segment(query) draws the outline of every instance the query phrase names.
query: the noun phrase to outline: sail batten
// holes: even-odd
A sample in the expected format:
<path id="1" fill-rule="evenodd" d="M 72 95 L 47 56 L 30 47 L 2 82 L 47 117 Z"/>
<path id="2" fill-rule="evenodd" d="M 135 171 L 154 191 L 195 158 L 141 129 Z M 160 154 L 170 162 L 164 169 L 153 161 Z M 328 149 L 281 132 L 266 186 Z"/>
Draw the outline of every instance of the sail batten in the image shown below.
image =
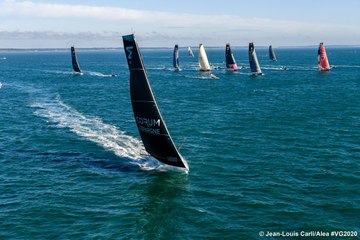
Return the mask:
<path id="1" fill-rule="evenodd" d="M 253 42 L 249 43 L 249 53 L 248 51 L 249 57 L 249 61 L 252 74 L 253 75 L 262 75 L 262 73 L 258 60 Z"/>
<path id="2" fill-rule="evenodd" d="M 273 48 L 271 44 L 269 47 L 269 56 L 270 60 L 275 61 L 277 61 L 277 59 Z"/>
<path id="3" fill-rule="evenodd" d="M 198 58 L 200 69 L 200 71 L 209 71 L 211 70 L 210 65 L 208 61 L 208 59 L 203 44 L 200 44 L 199 47 L 199 53 Z"/>
<path id="4" fill-rule="evenodd" d="M 80 66 L 78 62 L 77 57 L 76 55 L 74 46 L 72 46 L 71 49 L 71 56 L 72 62 L 73 72 L 76 73 L 81 73 Z"/>
<path id="5" fill-rule="evenodd" d="M 188 170 L 188 166 L 186 161 L 179 153 L 170 135 L 166 125 L 159 109 L 150 84 L 140 53 L 139 49 L 133 35 L 134 34 L 123 36 L 124 49 L 130 72 L 130 92 L 131 100 L 135 121 L 144 146 L 147 152 L 156 159 L 166 164 L 177 167 L 183 168 Z M 140 68 L 143 71 L 139 71 Z"/>
<path id="6" fill-rule="evenodd" d="M 230 47 L 230 44 L 226 44 L 225 54 L 226 64 L 227 69 L 231 70 L 236 71 L 238 70 L 238 66 L 237 65 L 234 57 Z"/>
<path id="7" fill-rule="evenodd" d="M 325 47 L 322 41 L 319 45 L 318 52 L 318 69 L 321 71 L 329 71 L 330 69 L 329 61 L 328 60 Z"/>

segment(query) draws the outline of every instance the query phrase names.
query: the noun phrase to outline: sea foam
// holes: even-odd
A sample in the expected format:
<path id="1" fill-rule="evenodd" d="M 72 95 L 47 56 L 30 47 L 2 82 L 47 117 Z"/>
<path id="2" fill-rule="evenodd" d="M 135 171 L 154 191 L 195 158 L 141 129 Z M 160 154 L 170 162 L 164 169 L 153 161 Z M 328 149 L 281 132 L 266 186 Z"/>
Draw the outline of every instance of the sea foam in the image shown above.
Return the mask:
<path id="1" fill-rule="evenodd" d="M 132 136 L 128 136 L 125 132 L 118 129 L 115 126 L 104 123 L 100 118 L 86 116 L 70 106 L 61 101 L 60 96 L 57 96 L 55 100 L 38 101 L 30 105 L 37 110 L 33 111 L 35 115 L 44 118 L 53 123 L 58 127 L 63 128 L 67 128 L 72 132 L 91 141 L 96 143 L 104 148 L 113 152 L 118 156 L 138 160 L 144 159 L 144 156 L 148 155 L 145 150 L 141 141 Z"/>

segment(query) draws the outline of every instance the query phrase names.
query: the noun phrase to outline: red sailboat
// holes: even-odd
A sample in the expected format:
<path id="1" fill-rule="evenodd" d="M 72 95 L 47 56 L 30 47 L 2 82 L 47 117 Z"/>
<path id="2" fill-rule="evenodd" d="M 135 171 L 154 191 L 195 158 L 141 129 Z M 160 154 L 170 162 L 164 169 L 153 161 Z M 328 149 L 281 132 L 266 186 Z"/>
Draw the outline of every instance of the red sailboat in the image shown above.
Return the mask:
<path id="1" fill-rule="evenodd" d="M 324 44 L 321 42 L 318 49 L 318 67 L 319 71 L 329 71 L 330 69 L 330 67 L 326 52 Z"/>

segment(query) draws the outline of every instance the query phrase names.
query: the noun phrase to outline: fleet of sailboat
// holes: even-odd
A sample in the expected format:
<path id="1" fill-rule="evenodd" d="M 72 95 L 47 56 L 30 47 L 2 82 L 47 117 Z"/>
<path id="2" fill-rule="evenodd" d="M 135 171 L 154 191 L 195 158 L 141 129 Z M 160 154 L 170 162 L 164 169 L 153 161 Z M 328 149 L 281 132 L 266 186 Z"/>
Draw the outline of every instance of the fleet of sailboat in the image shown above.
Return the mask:
<path id="1" fill-rule="evenodd" d="M 198 62 L 199 60 L 200 71 L 209 71 L 211 70 L 210 65 L 208 61 L 207 55 L 204 47 L 203 44 L 200 44 L 199 47 Z"/>
<path id="2" fill-rule="evenodd" d="M 230 47 L 230 43 L 226 44 L 225 53 L 226 66 L 228 70 L 238 71 L 236 70 L 238 70 L 238 66 L 237 65 L 234 57 Z"/>
<path id="3" fill-rule="evenodd" d="M 319 45 L 318 52 L 318 67 L 319 71 L 329 71 L 330 69 L 329 61 L 328 60 L 325 47 L 322 41 Z"/>
<path id="4" fill-rule="evenodd" d="M 260 66 L 258 58 L 256 52 L 254 44 L 250 41 L 248 50 L 249 62 L 251 71 L 251 75 L 262 75 L 263 73 Z M 219 69 L 221 67 L 215 66 L 211 67 L 209 63 L 205 49 L 203 44 L 199 44 L 198 61 L 199 66 L 199 70 L 205 72 L 210 72 L 211 68 L 215 69 Z M 328 60 L 326 50 L 323 42 L 320 42 L 318 49 L 318 71 L 329 71 L 331 67 Z M 227 70 L 238 71 L 239 69 L 233 54 L 229 43 L 227 43 L 225 47 L 225 61 Z M 71 46 L 71 56 L 73 72 L 75 74 L 82 74 L 78 60 L 76 54 L 74 46 Z M 175 44 L 173 54 L 173 66 L 175 71 L 180 71 L 179 58 L 179 49 L 178 44 Z M 269 59 L 273 61 L 277 61 L 276 55 L 272 45 L 269 45 Z M 188 46 L 188 53 L 190 57 L 194 57 L 194 54 L 190 46 Z M 210 73 L 210 77 L 214 79 L 220 79 L 212 73 Z M 288 67 L 283 66 L 280 70 L 288 70 Z M 241 68 L 242 69 L 246 68 L 243 65 Z M 111 74 L 111 76 L 116 76 L 116 74 Z M 334 65 L 332 68 L 336 68 Z"/>
<path id="5" fill-rule="evenodd" d="M 248 49 L 249 61 L 251 70 L 251 74 L 254 75 L 261 75 L 263 74 L 260 67 L 258 59 L 256 53 L 255 48 L 253 42 L 249 43 L 249 51 Z"/>
<path id="6" fill-rule="evenodd" d="M 130 73 L 130 90 L 131 102 L 134 116 L 137 127 L 144 146 L 147 152 L 156 159 L 167 165 L 179 168 L 188 171 L 189 167 L 187 162 L 176 147 L 171 137 L 159 108 L 151 87 L 149 79 L 136 41 L 133 34 L 123 36 L 123 41 L 125 53 Z M 251 75 L 262 75 L 254 44 L 250 41 L 248 50 L 249 62 L 251 71 Z M 210 72 L 211 69 L 204 46 L 200 43 L 199 47 L 198 62 L 200 67 L 200 71 L 206 71 L 210 73 L 210 78 L 219 79 L 214 74 Z M 318 49 L 318 67 L 319 71 L 329 71 L 330 67 L 324 44 L 321 42 Z M 237 71 L 238 67 L 231 49 L 230 44 L 226 44 L 225 51 L 225 57 L 226 67 L 228 70 Z M 78 60 L 76 55 L 74 45 L 71 48 L 71 55 L 73 71 L 74 74 L 82 74 Z M 180 70 L 179 61 L 179 46 L 175 44 L 173 54 L 173 66 L 175 70 Z M 273 61 L 277 61 L 275 53 L 271 45 L 269 47 L 269 58 Z M 194 55 L 190 47 L 188 47 L 189 56 L 193 57 Z"/>
<path id="7" fill-rule="evenodd" d="M 146 150 L 149 154 L 158 160 L 168 165 L 181 168 L 187 170 L 189 169 L 187 162 L 181 155 L 175 145 L 170 135 L 160 111 L 152 90 L 140 53 L 139 49 L 133 34 L 123 36 L 123 41 L 125 53 L 130 73 L 130 92 L 131 100 L 135 121 L 143 143 Z"/>
<path id="8" fill-rule="evenodd" d="M 76 55 L 74 46 L 71 46 L 71 57 L 72 61 L 73 73 L 76 74 L 81 74 L 81 71 L 80 66 L 78 62 L 77 56 Z"/>

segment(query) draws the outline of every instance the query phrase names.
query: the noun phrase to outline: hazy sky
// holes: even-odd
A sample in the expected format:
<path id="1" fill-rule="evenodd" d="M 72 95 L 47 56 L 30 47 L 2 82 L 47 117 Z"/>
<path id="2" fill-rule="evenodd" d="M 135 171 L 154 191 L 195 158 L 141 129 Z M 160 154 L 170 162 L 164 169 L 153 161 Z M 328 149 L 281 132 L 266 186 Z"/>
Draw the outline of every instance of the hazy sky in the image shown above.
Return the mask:
<path id="1" fill-rule="evenodd" d="M 191 0 L 174 1 L 166 0 L 109 0 L 105 1 L 95 0 L 61 0 L 0 0 L 0 48 L 27 48 L 66 47 L 73 45 L 80 47 L 122 47 L 121 36 L 134 31 L 139 42 L 145 47 L 156 47 L 163 46 L 170 47 L 177 43 L 181 46 L 191 45 L 196 46 L 201 42 L 208 46 L 222 46 L 229 41 L 232 45 L 243 46 L 252 41 L 257 45 L 294 46 L 305 45 L 316 45 L 322 40 L 328 45 L 338 44 L 343 45 L 360 45 L 360 0 L 303 0 L 299 1 L 289 0 L 223 0 L 219 1 Z"/>

